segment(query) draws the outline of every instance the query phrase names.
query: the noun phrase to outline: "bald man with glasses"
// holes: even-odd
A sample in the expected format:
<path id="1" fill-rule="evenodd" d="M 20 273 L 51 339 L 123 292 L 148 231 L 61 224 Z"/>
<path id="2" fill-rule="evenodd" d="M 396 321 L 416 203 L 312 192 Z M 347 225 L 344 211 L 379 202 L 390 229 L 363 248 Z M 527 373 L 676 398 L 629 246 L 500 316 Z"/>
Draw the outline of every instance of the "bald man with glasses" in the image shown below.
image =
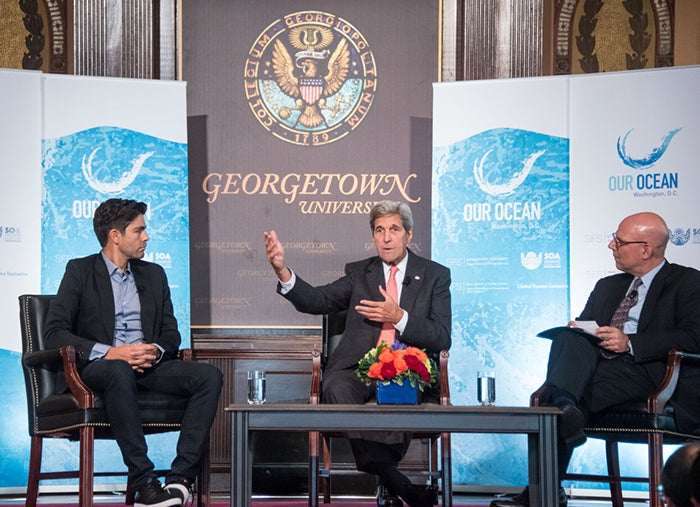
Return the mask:
<path id="1" fill-rule="evenodd" d="M 673 347 L 692 353 L 700 353 L 700 271 L 669 262 L 664 258 L 669 235 L 665 221 L 655 213 L 643 212 L 626 217 L 620 223 L 608 246 L 621 273 L 606 277 L 597 282 L 577 321 L 596 321 L 599 327 L 594 332 L 601 340 L 596 345 L 580 334 L 564 329 L 553 337 L 547 371 L 547 405 L 559 407 L 562 411 L 558 427 L 559 463 L 560 477 L 566 471 L 574 449 L 585 442 L 586 437 L 583 430 L 589 415 L 626 402 L 646 400 L 663 378 L 668 350 Z M 675 397 L 677 423 L 680 431 L 687 431 L 700 424 L 700 378 L 682 378 Z M 491 507 L 528 505 L 528 490 L 512 498 L 493 500 Z M 560 506 L 567 505 L 567 497 L 560 487 Z M 574 328 L 578 322 L 572 321 L 568 325 Z"/>

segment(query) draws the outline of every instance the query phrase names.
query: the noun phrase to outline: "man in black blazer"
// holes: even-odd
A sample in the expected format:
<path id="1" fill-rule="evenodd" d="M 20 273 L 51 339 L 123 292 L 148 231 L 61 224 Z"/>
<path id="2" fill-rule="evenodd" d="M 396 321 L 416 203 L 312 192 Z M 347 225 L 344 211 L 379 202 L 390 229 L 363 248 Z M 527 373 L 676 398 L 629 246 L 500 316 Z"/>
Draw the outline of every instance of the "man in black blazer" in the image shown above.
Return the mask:
<path id="1" fill-rule="evenodd" d="M 267 256 L 279 280 L 277 291 L 290 301 L 298 311 L 313 314 L 326 314 L 348 309 L 345 329 L 342 339 L 325 366 L 322 397 L 325 403 L 358 404 L 368 401 L 375 390 L 360 381 L 354 373 L 359 360 L 376 345 L 384 323 L 392 323 L 396 337 L 401 343 L 425 349 L 429 353 L 435 354 L 451 345 L 451 317 L 450 272 L 448 268 L 416 255 L 407 249 L 412 237 L 413 220 L 410 208 L 404 203 L 385 201 L 375 204 L 370 213 L 370 224 L 378 256 L 346 264 L 344 277 L 326 285 L 313 287 L 298 276 L 285 264 L 283 248 L 274 230 L 264 234 Z M 434 488 L 415 485 L 396 468 L 407 450 L 410 435 L 395 433 L 391 435 L 382 434 L 375 439 L 365 434 L 362 439 L 351 436 L 350 441 L 358 470 L 377 475 L 381 486 L 377 504 L 393 507 L 402 505 L 401 498 L 412 507 L 429 507 L 434 503 L 437 493 Z M 385 288 L 392 265 L 397 267 L 398 302 L 390 296 Z"/>
<path id="2" fill-rule="evenodd" d="M 75 346 L 81 377 L 90 388 L 102 394 L 112 430 L 128 470 L 128 487 L 135 495 L 135 507 L 165 507 L 182 505 L 188 500 L 215 414 L 222 385 L 222 373 L 212 365 L 176 360 L 181 340 L 173 310 L 167 278 L 162 266 L 142 261 L 148 239 L 145 222 L 146 204 L 132 200 L 108 199 L 96 209 L 93 221 L 94 230 L 102 248 L 100 253 L 69 261 L 55 299 L 49 310 L 45 332 L 47 343 L 56 348 L 68 345 Z M 148 457 L 145 437 L 141 426 L 136 398 L 136 390 L 150 390 L 186 396 L 190 399 L 182 424 L 175 457 L 164 489 L 154 472 L 154 465 Z M 66 384 L 61 372 L 57 381 L 62 392 Z"/>
<path id="3" fill-rule="evenodd" d="M 668 350 L 674 347 L 692 353 L 700 353 L 700 272 L 692 268 L 669 263 L 664 258 L 669 235 L 666 223 L 656 213 L 644 212 L 629 216 L 622 220 L 608 245 L 612 251 L 616 266 L 622 273 L 599 279 L 577 321 L 595 321 L 599 327 L 594 331 L 601 341 L 596 345 L 578 333 L 563 330 L 552 339 L 546 379 L 549 405 L 562 409 L 559 425 L 559 470 L 561 475 L 566 471 L 574 449 L 586 440 L 583 429 L 590 413 L 595 413 L 625 402 L 646 400 L 663 378 Z M 682 378 L 673 400 L 676 410 L 676 420 L 681 432 L 697 427 L 700 420 L 700 378 Z M 494 500 L 491 507 L 528 505 L 528 491 L 508 500 Z M 614 315 L 624 299 L 632 306 L 628 314 L 618 319 Z M 560 489 L 560 505 L 567 505 L 566 495 Z M 614 326 L 616 319 L 621 321 L 620 327 Z M 572 321 L 568 325 L 573 328 L 578 322 Z"/>

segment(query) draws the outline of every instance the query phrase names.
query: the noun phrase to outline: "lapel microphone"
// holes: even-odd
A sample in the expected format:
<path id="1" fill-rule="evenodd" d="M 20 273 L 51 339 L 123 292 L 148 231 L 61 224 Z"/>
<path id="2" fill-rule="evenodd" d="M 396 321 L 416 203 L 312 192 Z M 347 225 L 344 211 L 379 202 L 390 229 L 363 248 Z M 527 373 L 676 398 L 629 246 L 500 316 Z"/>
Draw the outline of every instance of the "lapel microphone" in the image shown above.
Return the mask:
<path id="1" fill-rule="evenodd" d="M 407 274 L 404 279 L 402 283 L 402 285 L 407 286 L 410 284 L 411 279 Z"/>

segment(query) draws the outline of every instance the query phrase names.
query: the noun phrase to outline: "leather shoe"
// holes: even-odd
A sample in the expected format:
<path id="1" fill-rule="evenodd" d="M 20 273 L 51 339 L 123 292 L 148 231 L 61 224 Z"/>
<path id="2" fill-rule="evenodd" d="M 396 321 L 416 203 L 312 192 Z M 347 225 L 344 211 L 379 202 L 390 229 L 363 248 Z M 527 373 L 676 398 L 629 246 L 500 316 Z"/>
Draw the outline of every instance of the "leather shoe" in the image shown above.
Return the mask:
<path id="1" fill-rule="evenodd" d="M 529 507 L 530 504 L 529 499 L 529 487 L 525 487 L 521 493 L 508 497 L 491 501 L 490 507 Z M 564 489 L 560 487 L 559 490 L 558 507 L 567 507 L 568 499 Z"/>
<path id="2" fill-rule="evenodd" d="M 586 440 L 586 436 L 583 430 L 585 423 L 585 418 L 582 412 L 575 406 L 570 404 L 566 404 L 559 407 L 562 412 L 560 419 L 559 435 L 564 441 L 568 447 L 573 448 L 582 445 Z"/>
<path id="3" fill-rule="evenodd" d="M 436 504 L 437 500 L 438 490 L 437 486 L 431 485 L 427 486 L 414 484 L 409 486 L 403 496 L 403 500 L 411 507 L 431 507 Z"/>
<path id="4" fill-rule="evenodd" d="M 403 502 L 398 496 L 393 493 L 384 485 L 380 484 L 377 489 L 377 507 L 403 507 Z"/>

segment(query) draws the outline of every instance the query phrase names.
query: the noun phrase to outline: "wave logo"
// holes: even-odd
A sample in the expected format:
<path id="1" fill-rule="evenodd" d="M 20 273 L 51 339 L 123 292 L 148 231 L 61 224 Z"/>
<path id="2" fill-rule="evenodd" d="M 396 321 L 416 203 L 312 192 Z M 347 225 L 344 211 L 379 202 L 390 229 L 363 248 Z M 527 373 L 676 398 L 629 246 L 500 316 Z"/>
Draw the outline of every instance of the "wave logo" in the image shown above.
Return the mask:
<path id="1" fill-rule="evenodd" d="M 89 155 L 83 155 L 82 162 L 82 171 L 85 178 L 90 187 L 99 192 L 105 194 L 120 194 L 136 179 L 145 161 L 155 153 L 153 151 L 145 152 L 138 155 L 131 160 L 131 167 L 123 171 L 110 181 L 104 174 L 112 172 L 107 169 L 95 171 L 93 167 L 95 155 L 103 148 L 97 147 Z M 103 174 L 102 179 L 98 174 Z"/>
<path id="2" fill-rule="evenodd" d="M 507 174 L 503 169 L 496 169 L 497 166 L 490 170 L 488 176 L 484 170 L 485 162 L 494 149 L 490 149 L 479 159 L 474 162 L 473 172 L 476 181 L 480 189 L 487 194 L 494 196 L 505 196 L 512 195 L 515 191 L 525 180 L 533 168 L 536 160 L 544 154 L 546 150 L 537 151 L 531 154 L 522 162 L 522 166 Z"/>
<path id="3" fill-rule="evenodd" d="M 534 270 L 540 267 L 541 263 L 542 265 L 543 256 L 541 252 L 537 254 L 532 251 L 525 253 L 521 252 L 520 257 L 521 264 L 525 269 L 530 270 Z"/>
<path id="4" fill-rule="evenodd" d="M 673 244 L 677 246 L 681 246 L 687 243 L 690 239 L 690 229 L 684 230 L 680 228 L 677 228 L 673 230 L 669 230 L 669 241 Z"/>
<path id="5" fill-rule="evenodd" d="M 628 152 L 627 144 L 629 136 L 634 129 L 630 129 L 624 136 L 618 137 L 617 144 L 617 151 L 620 158 L 624 164 L 634 169 L 638 169 L 642 170 L 653 166 L 665 153 L 674 136 L 682 129 L 678 128 L 670 131 L 662 138 L 661 144 L 655 147 L 647 154 L 638 158 L 632 157 Z"/>

